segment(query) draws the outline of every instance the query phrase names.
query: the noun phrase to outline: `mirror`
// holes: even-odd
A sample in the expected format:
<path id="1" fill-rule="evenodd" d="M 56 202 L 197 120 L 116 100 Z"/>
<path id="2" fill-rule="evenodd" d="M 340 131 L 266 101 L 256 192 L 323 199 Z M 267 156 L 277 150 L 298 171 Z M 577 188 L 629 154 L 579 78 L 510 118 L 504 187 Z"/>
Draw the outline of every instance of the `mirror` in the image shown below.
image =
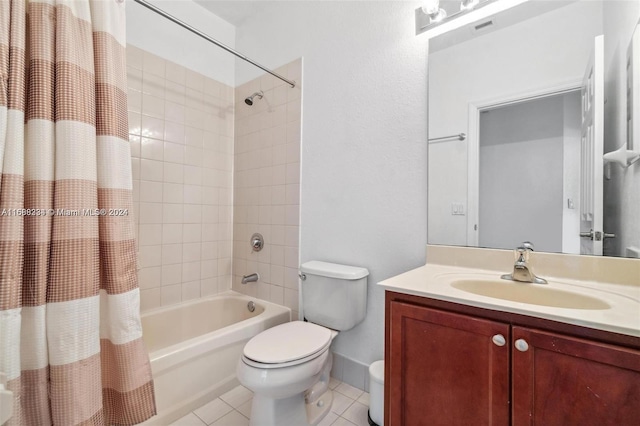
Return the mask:
<path id="1" fill-rule="evenodd" d="M 539 251 L 631 257 L 640 257 L 640 165 L 635 152 L 640 146 L 634 124 L 640 114 L 633 101 L 640 91 L 638 58 L 640 29 L 635 31 L 640 15 L 640 3 L 636 0 L 593 0 L 559 1 L 531 0 L 516 7 L 429 40 L 428 75 L 429 144 L 428 219 L 428 243 L 436 244 L 512 249 L 526 240 L 532 241 Z M 440 1 L 444 8 L 459 8 L 459 2 Z"/>

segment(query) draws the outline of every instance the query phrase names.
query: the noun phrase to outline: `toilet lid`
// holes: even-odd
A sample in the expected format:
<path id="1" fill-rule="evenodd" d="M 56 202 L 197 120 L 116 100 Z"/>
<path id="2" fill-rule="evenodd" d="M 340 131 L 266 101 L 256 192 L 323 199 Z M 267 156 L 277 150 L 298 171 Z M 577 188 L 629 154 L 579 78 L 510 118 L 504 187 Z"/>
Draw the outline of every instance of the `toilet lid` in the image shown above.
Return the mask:
<path id="1" fill-rule="evenodd" d="M 292 321 L 267 329 L 251 339 L 244 347 L 244 356 L 254 361 L 265 364 L 275 364 L 284 363 L 307 357 L 325 348 L 330 343 L 332 336 L 331 330 L 315 324 L 301 321 Z"/>

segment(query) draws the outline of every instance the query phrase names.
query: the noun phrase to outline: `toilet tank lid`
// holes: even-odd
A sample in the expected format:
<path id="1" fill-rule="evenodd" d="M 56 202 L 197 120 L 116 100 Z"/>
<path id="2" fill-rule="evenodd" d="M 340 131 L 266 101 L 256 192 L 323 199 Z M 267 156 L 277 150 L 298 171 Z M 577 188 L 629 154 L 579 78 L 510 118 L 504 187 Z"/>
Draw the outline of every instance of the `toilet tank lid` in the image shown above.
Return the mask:
<path id="1" fill-rule="evenodd" d="M 351 280 L 355 280 L 363 278 L 369 275 L 369 271 L 365 268 L 318 261 L 310 261 L 302 264 L 300 268 L 300 271 L 305 274 L 315 275 L 332 278 Z"/>

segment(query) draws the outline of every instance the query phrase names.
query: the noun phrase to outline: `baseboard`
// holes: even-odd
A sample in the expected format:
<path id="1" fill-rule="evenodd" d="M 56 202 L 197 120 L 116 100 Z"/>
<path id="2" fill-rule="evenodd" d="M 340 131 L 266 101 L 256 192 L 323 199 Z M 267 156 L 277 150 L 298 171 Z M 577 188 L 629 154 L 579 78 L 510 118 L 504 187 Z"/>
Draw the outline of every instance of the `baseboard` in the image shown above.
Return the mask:
<path id="1" fill-rule="evenodd" d="M 341 381 L 369 393 L 369 365 L 361 363 L 357 361 L 337 353 L 333 353 L 333 364 L 331 372 L 331 377 Z"/>

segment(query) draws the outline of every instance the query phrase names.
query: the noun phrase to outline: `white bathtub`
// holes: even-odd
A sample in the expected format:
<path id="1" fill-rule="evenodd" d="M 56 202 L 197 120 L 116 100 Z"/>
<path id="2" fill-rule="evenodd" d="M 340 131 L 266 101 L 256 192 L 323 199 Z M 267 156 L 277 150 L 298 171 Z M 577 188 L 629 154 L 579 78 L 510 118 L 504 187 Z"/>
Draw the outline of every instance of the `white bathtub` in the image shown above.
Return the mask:
<path id="1" fill-rule="evenodd" d="M 285 307 L 230 291 L 211 297 L 198 299 L 180 304 L 151 310 L 142 314 L 143 338 L 149 351 L 156 395 L 158 415 L 143 424 L 147 425 L 165 425 L 181 417 L 239 384 L 235 374 L 237 362 L 247 341 L 261 331 L 290 320 L 291 310 Z M 255 302 L 255 312 L 249 312 L 247 305 L 250 300 Z"/>

